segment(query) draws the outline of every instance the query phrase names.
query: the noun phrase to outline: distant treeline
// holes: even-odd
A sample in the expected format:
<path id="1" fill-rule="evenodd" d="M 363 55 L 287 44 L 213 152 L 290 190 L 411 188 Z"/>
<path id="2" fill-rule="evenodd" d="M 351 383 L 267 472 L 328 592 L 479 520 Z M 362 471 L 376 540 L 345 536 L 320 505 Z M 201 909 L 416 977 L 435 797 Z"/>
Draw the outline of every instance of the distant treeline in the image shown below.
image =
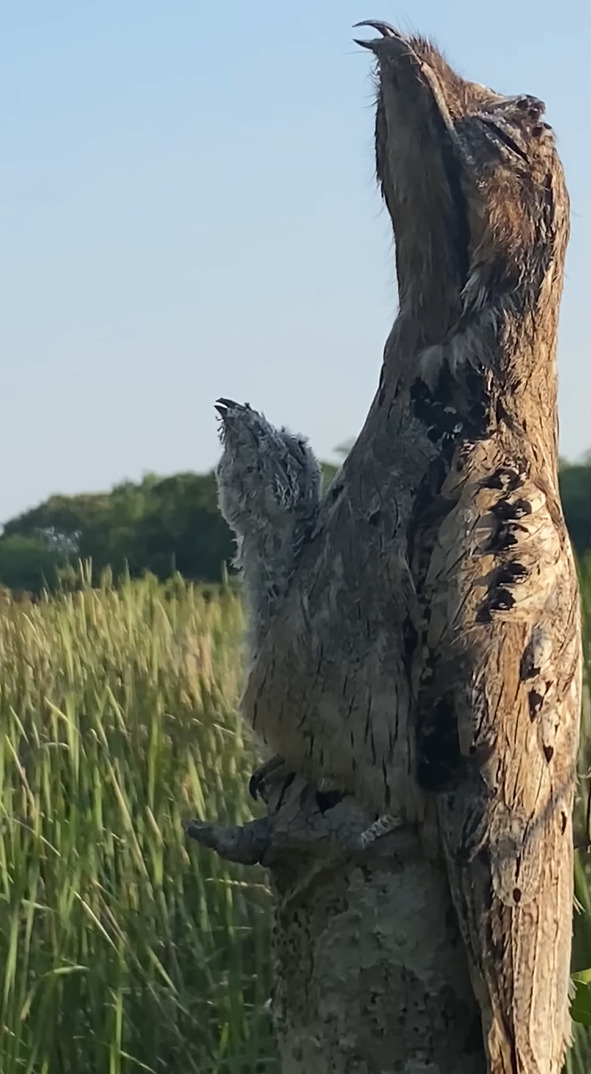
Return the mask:
<path id="1" fill-rule="evenodd" d="M 232 536 L 218 509 L 216 484 L 213 472 L 201 475 L 188 472 L 164 478 L 149 473 L 138 483 L 127 481 L 114 487 L 110 492 L 69 496 L 55 494 L 38 506 L 6 522 L 0 541 L 0 585 L 15 590 L 37 592 L 44 587 L 66 585 L 78 577 L 77 560 L 90 560 L 96 579 L 109 566 L 116 575 L 125 571 L 135 578 L 149 571 L 163 581 L 177 571 L 187 579 L 211 583 L 220 582 L 224 567 L 236 552 Z M 323 467 L 325 481 L 329 481 L 337 468 L 326 463 Z"/>
<path id="2" fill-rule="evenodd" d="M 77 576 L 75 566 L 79 559 L 90 560 L 96 577 L 108 566 L 116 574 L 125 570 L 136 577 L 149 572 L 164 580 L 176 571 L 188 579 L 211 583 L 220 581 L 224 566 L 235 554 L 232 536 L 218 510 L 215 479 L 213 472 L 206 474 L 184 473 L 164 478 L 149 473 L 139 483 L 123 482 L 106 493 L 70 496 L 56 495 L 8 522 L 0 539 L 0 585 L 16 590 L 35 592 L 46 586 L 66 583 Z M 591 547 L 591 462 L 579 465 L 561 464 L 560 489 L 568 528 L 577 553 L 582 557 Z M 331 479 L 337 467 L 324 464 L 325 482 Z"/>

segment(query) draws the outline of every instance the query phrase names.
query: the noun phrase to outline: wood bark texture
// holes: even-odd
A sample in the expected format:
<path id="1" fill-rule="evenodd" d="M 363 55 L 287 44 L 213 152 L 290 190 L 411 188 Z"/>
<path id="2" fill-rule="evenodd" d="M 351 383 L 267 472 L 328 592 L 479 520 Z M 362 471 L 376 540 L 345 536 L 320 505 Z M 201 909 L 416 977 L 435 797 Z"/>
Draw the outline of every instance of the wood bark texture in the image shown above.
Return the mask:
<path id="1" fill-rule="evenodd" d="M 284 1074 L 391 1074 L 477 1074 L 559 1074 L 570 1035 L 569 988 L 572 906 L 572 814 L 581 691 L 581 643 L 576 575 L 558 495 L 555 350 L 568 224 L 568 198 L 552 131 L 543 119 L 544 105 L 532 96 L 506 97 L 458 77 L 431 43 L 374 22 L 379 38 L 363 43 L 376 57 L 376 171 L 395 235 L 399 312 L 385 347 L 379 386 L 363 430 L 320 506 L 276 614 L 269 620 L 254 656 L 242 704 L 246 719 L 285 764 L 268 778 L 269 812 L 250 860 L 263 860 L 272 870 L 278 898 L 276 1011 Z M 400 827 L 359 851 L 359 809 L 367 824 L 386 814 Z M 482 1029 L 472 1032 L 477 1002 Z M 220 850 L 219 831 L 209 841 Z"/>

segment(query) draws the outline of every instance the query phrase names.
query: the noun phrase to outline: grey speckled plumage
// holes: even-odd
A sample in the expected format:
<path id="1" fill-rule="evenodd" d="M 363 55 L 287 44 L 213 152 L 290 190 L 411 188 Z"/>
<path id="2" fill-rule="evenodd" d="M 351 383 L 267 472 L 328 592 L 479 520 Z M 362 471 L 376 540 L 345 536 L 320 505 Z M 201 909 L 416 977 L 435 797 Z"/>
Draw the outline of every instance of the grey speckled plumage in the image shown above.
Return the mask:
<path id="1" fill-rule="evenodd" d="M 285 593 L 302 545 L 310 533 L 318 512 L 321 473 L 318 463 L 305 437 L 271 425 L 266 418 L 248 405 L 221 398 L 215 403 L 220 419 L 220 436 L 224 449 L 216 471 L 220 511 L 236 536 L 237 550 L 235 564 L 242 578 L 247 604 L 248 641 L 251 655 L 255 652 L 270 619 L 277 609 Z"/>

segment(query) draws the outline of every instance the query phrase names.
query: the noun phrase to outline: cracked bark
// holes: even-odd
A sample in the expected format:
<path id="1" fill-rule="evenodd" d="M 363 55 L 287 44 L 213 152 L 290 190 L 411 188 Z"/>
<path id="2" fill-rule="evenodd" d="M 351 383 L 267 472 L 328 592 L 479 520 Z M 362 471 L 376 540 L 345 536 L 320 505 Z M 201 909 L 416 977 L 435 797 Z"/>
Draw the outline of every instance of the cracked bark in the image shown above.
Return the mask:
<path id="1" fill-rule="evenodd" d="M 507 98 L 459 78 L 429 44 L 373 22 L 382 38 L 368 44 L 378 59 L 376 150 L 378 176 L 394 229 L 400 310 L 385 348 L 380 384 L 361 434 L 320 508 L 313 534 L 302 551 L 280 611 L 260 641 L 241 705 L 246 719 L 297 775 L 291 782 L 271 776 L 262 784 L 268 815 L 238 830 L 200 821 L 186 825 L 190 835 L 233 861 L 260 862 L 270 869 L 276 896 L 274 1011 L 284 1074 L 482 1074 L 488 1065 L 491 1074 L 559 1074 L 568 1032 L 568 964 L 572 902 L 572 804 L 580 696 L 580 632 L 574 569 L 557 493 L 555 347 L 568 223 L 568 198 L 542 103 L 531 97 Z M 384 812 L 398 817 L 403 825 L 362 848 L 361 833 Z M 314 786 L 337 788 L 341 801 L 317 794 Z"/>
<path id="2" fill-rule="evenodd" d="M 418 1074 L 483 1074 L 485 1067 L 479 1012 L 470 986 L 467 965 L 443 869 L 425 858 L 418 837 L 408 826 L 382 836 L 363 850 L 359 839 L 373 819 L 350 798 L 323 812 L 315 788 L 298 776 L 286 791 L 281 782 L 264 784 L 260 791 L 267 804 L 267 814 L 243 827 L 226 828 L 213 822 L 191 820 L 184 825 L 188 835 L 226 859 L 243 864 L 259 863 L 269 869 L 275 899 L 273 1016 L 284 1074 L 384 1074 L 398 1070 Z"/>

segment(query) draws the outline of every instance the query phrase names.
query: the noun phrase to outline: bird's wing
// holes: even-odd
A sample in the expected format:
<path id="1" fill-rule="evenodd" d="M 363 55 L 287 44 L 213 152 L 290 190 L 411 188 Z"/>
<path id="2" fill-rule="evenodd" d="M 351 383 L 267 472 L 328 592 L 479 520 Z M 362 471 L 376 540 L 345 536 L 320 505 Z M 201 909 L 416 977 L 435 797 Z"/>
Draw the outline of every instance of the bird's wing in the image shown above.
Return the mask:
<path id="1" fill-rule="evenodd" d="M 487 471 L 486 444 L 479 444 L 448 483 L 450 510 L 436 531 L 423 586 L 429 618 L 420 675 L 419 726 L 420 777 L 424 788 L 438 793 L 442 840 L 452 891 L 481 1008 L 493 1074 L 559 1074 L 570 1029 L 568 1006 L 570 941 L 572 912 L 572 812 L 580 702 L 579 609 L 575 571 L 556 492 L 547 482 L 524 475 L 522 464 L 493 457 Z"/>

